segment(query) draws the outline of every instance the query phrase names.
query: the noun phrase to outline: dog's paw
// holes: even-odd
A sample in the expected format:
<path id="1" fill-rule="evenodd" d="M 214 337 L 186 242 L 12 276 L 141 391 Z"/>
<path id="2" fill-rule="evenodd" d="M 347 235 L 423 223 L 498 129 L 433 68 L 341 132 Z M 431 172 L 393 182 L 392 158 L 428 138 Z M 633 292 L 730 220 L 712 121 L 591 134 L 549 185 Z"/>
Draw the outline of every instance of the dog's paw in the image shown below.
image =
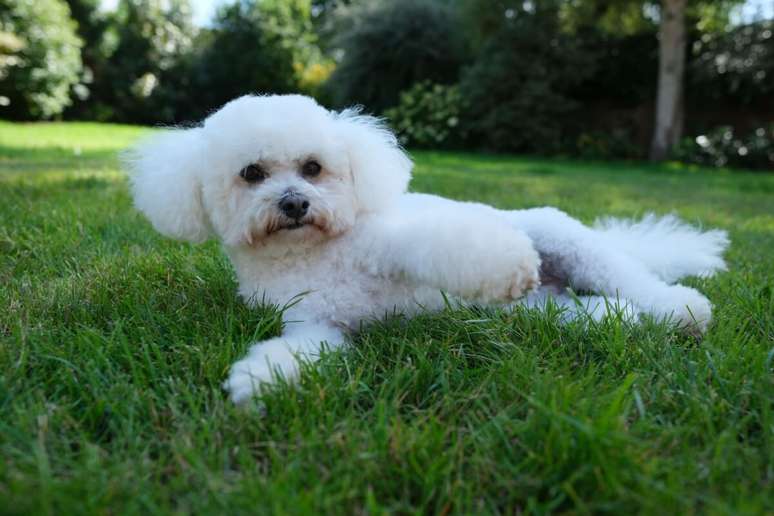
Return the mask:
<path id="1" fill-rule="evenodd" d="M 235 363 L 231 368 L 228 379 L 224 382 L 223 387 L 229 394 L 232 401 L 236 404 L 244 403 L 253 397 L 261 394 L 261 389 L 275 382 L 280 375 L 289 381 L 295 380 L 299 372 L 299 364 L 289 349 L 284 347 L 257 345 L 247 357 Z"/>
<path id="2" fill-rule="evenodd" d="M 680 285 L 675 285 L 670 287 L 671 302 L 672 308 L 666 315 L 671 317 L 680 327 L 689 332 L 697 335 L 701 335 L 705 333 L 712 317 L 712 306 L 709 300 L 698 291 L 692 288 Z"/>
<path id="3" fill-rule="evenodd" d="M 540 284 L 540 278 L 539 273 L 540 261 L 537 252 L 532 251 L 525 256 L 517 265 L 516 271 L 512 273 L 509 279 L 507 296 L 509 300 L 515 300 L 536 289 Z"/>
<path id="4" fill-rule="evenodd" d="M 492 249 L 496 256 L 492 256 L 476 265 L 484 276 L 479 286 L 476 297 L 482 301 L 489 302 L 508 302 L 516 300 L 538 287 L 540 282 L 539 272 L 540 262 L 539 256 L 533 247 L 531 240 L 525 234 L 517 233 L 497 247 Z"/>

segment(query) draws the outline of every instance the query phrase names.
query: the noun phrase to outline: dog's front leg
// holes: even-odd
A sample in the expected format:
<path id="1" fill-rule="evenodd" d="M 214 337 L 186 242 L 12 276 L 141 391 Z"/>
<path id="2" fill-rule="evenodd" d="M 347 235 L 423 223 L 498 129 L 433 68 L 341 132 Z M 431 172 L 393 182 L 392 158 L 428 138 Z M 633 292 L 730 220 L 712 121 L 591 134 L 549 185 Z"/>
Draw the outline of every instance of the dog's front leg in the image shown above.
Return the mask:
<path id="1" fill-rule="evenodd" d="M 228 378 L 223 387 L 228 391 L 233 402 L 240 403 L 259 393 L 262 385 L 272 384 L 279 375 L 290 381 L 294 381 L 298 376 L 300 369 L 300 361 L 316 361 L 324 345 L 330 350 L 340 347 L 344 341 L 344 336 L 340 330 L 330 325 L 303 323 L 286 328 L 281 336 L 256 343 L 251 346 L 246 357 L 233 365 Z"/>
<path id="2" fill-rule="evenodd" d="M 487 302 L 508 302 L 519 298 L 538 285 L 540 259 L 529 238 L 525 233 L 508 225 L 496 217 L 485 215 L 461 206 L 452 210 L 422 214 L 422 220 L 408 220 L 392 221 L 382 229 L 379 249 L 369 256 L 369 262 L 378 264 L 387 274 L 408 279 L 413 283 L 430 286 L 468 300 Z"/>

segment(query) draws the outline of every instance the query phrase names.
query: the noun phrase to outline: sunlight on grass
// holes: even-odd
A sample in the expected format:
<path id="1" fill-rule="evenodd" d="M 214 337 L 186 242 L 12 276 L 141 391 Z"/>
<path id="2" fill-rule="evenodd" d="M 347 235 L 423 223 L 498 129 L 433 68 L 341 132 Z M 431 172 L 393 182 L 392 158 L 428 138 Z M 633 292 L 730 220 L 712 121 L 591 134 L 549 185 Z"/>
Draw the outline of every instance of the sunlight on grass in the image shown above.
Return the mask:
<path id="1" fill-rule="evenodd" d="M 0 148 L 45 150 L 54 149 L 71 152 L 76 155 L 79 151 L 116 151 L 122 149 L 143 135 L 149 133 L 149 128 L 109 124 L 83 123 L 13 123 L 0 121 Z"/>

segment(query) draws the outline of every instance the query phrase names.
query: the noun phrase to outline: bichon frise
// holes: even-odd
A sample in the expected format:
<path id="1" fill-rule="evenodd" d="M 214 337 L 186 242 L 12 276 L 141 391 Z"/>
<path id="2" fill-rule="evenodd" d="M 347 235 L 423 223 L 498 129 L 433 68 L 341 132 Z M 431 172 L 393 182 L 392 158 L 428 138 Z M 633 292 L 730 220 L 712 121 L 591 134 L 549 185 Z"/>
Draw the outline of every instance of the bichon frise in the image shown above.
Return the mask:
<path id="1" fill-rule="evenodd" d="M 197 127 L 170 131 L 138 144 L 130 154 L 129 165 L 135 203 L 158 231 L 171 237 L 196 242 L 217 236 L 230 257 L 238 278 L 240 295 L 250 304 L 265 300 L 281 305 L 302 296 L 283 313 L 287 322 L 281 336 L 253 344 L 245 358 L 234 364 L 224 385 L 235 402 L 245 401 L 280 374 L 291 380 L 299 374 L 299 360 L 315 360 L 325 343 L 331 350 L 344 344 L 346 332 L 359 329 L 361 321 L 400 311 L 407 314 L 444 307 L 444 292 L 459 300 L 494 304 L 523 303 L 540 306 L 550 296 L 571 317 L 581 311 L 597 319 L 607 314 L 606 297 L 623 307 L 629 318 L 645 314 L 670 319 L 694 331 L 702 331 L 710 320 L 711 304 L 698 290 L 673 283 L 685 275 L 708 275 L 724 268 L 722 254 L 729 241 L 723 231 L 700 232 L 672 217 L 647 217 L 639 222 L 606 220 L 591 228 L 555 209 L 500 210 L 483 204 L 458 202 L 427 194 L 406 193 L 413 164 L 379 120 L 352 110 L 331 113 L 306 96 L 244 96 L 227 104 Z M 568 293 L 568 288 L 597 294 L 577 297 Z"/>

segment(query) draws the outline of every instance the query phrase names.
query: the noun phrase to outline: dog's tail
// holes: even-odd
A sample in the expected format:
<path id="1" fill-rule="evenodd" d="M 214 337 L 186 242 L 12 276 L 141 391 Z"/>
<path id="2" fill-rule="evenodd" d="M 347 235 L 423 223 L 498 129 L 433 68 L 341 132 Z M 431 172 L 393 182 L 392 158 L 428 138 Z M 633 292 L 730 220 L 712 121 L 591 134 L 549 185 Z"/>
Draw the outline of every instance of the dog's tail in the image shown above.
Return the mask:
<path id="1" fill-rule="evenodd" d="M 595 221 L 594 228 L 615 246 L 646 265 L 646 267 L 666 282 L 671 283 L 683 277 L 693 275 L 706 277 L 711 276 L 717 271 L 726 269 L 723 254 L 729 243 L 727 233 L 722 230 L 703 231 L 684 222 L 672 215 L 660 217 L 653 214 L 649 214 L 640 220 L 606 218 Z"/>

